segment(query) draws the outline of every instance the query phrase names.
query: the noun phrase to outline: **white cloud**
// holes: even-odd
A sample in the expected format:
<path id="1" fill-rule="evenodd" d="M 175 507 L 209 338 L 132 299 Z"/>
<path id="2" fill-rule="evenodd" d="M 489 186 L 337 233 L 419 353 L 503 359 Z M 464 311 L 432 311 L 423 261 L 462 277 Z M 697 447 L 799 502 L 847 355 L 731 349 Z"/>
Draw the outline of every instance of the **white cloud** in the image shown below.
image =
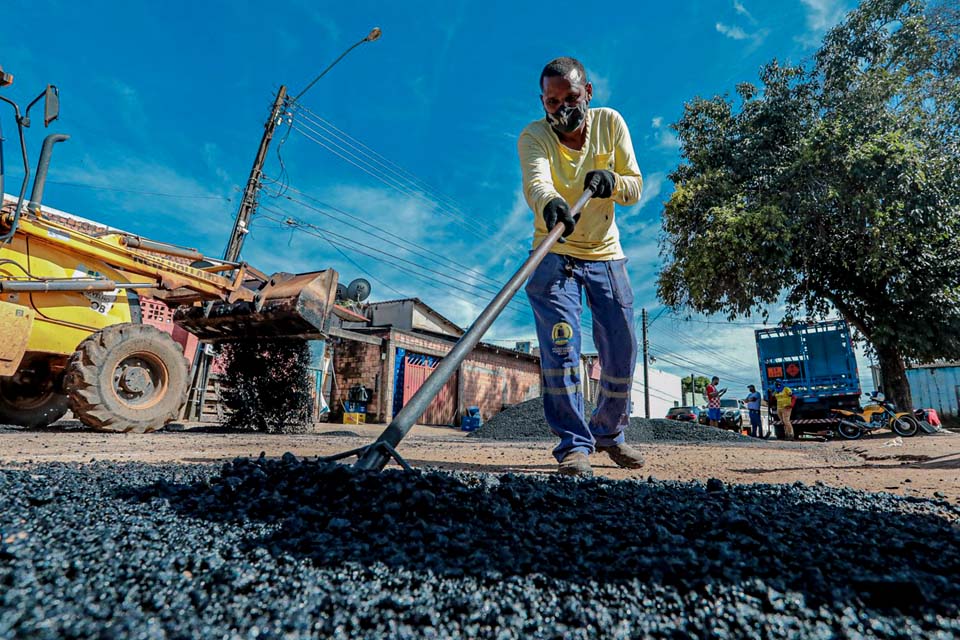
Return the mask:
<path id="1" fill-rule="evenodd" d="M 654 131 L 654 136 L 657 147 L 662 149 L 675 150 L 681 147 L 679 139 L 669 128 L 663 125 L 663 118 L 660 116 L 652 118 L 651 125 Z"/>
<path id="2" fill-rule="evenodd" d="M 850 9 L 847 0 L 800 0 L 806 11 L 806 18 L 807 32 L 794 39 L 807 47 L 814 47 L 819 46 L 823 36 L 829 29 L 841 22 Z"/>
<path id="3" fill-rule="evenodd" d="M 717 22 L 715 27 L 718 32 L 734 40 L 744 40 L 750 37 L 743 29 L 737 26 L 729 26 L 721 22 Z"/>
<path id="4" fill-rule="evenodd" d="M 827 30 L 839 22 L 847 12 L 846 3 L 841 0 L 800 0 L 807 10 L 807 24 L 810 29 L 814 31 L 822 32 Z"/>
<path id="5" fill-rule="evenodd" d="M 660 195 L 666 176 L 663 172 L 655 172 L 644 176 L 643 190 L 639 202 L 632 208 L 637 212 L 641 211 L 651 202 Z"/>
<path id="6" fill-rule="evenodd" d="M 770 34 L 770 29 L 763 28 L 748 32 L 739 26 L 726 24 L 718 21 L 715 25 L 715 30 L 728 38 L 738 41 L 748 41 L 747 53 L 751 52 L 761 45 Z"/>
<path id="7" fill-rule="evenodd" d="M 752 15 L 740 1 L 734 0 L 733 5 L 735 11 L 740 15 L 744 16 L 754 24 L 756 24 L 756 20 Z"/>
<path id="8" fill-rule="evenodd" d="M 312 195 L 315 201 L 293 191 L 289 195 L 331 215 L 283 198 L 261 197 L 263 214 L 246 246 L 245 257 L 263 271 L 336 269 L 344 281 L 366 276 L 373 285 L 373 300 L 415 295 L 460 326 L 469 325 L 527 255 L 531 236 L 530 212 L 519 189 L 508 214 L 496 217 L 496 232 L 483 243 L 453 222 L 451 218 L 421 199 L 401 194 L 385 186 L 338 185 L 326 188 L 298 183 L 297 188 Z M 516 300 L 497 323 L 499 335 L 522 336 L 532 332 L 532 319 L 522 300 Z M 266 216 L 278 217 L 277 211 L 324 229 L 300 231 L 266 220 Z M 333 209 L 334 207 L 380 228 L 375 230 Z M 325 234 L 338 246 L 337 250 L 323 238 Z"/>
<path id="9" fill-rule="evenodd" d="M 593 99 L 600 104 L 608 104 L 611 96 L 611 93 L 609 77 L 601 75 L 587 68 L 587 75 L 593 87 Z"/>
<path id="10" fill-rule="evenodd" d="M 708 376 L 717 375 L 721 378 L 721 386 L 729 388 L 732 397 L 742 398 L 746 391 L 746 384 L 759 382 L 759 366 L 757 362 L 754 329 L 761 327 L 742 324 L 744 319 L 727 325 L 721 316 L 704 317 L 696 316 L 690 321 L 678 319 L 666 312 L 650 328 L 650 352 L 657 360 L 657 366 L 677 375 L 686 376 L 692 373 Z"/>
<path id="11" fill-rule="evenodd" d="M 93 219 L 133 233 L 141 233 L 155 240 L 194 246 L 214 256 L 221 251 L 232 227 L 231 217 L 235 209 L 235 203 L 227 201 L 228 194 L 212 190 L 209 186 L 189 175 L 185 175 L 164 164 L 123 154 L 112 156 L 101 153 L 97 159 L 87 156 L 77 165 L 57 168 L 57 181 L 88 186 L 94 188 L 84 194 L 95 193 L 102 209 L 118 212 L 113 216 L 105 220 L 99 211 L 75 211 L 68 207 L 62 207 L 69 212 Z M 168 197 L 156 194 L 171 194 L 177 197 Z M 56 208 L 57 203 L 49 202 Z"/>
<path id="12" fill-rule="evenodd" d="M 226 185 L 236 186 L 230 174 L 222 167 L 220 160 L 221 153 L 217 144 L 212 142 L 205 142 L 202 147 L 204 161 L 208 168 Z"/>
<path id="13" fill-rule="evenodd" d="M 651 215 L 642 215 L 652 202 L 658 209 L 661 204 L 664 187 L 667 182 L 666 174 L 661 172 L 654 172 L 644 176 L 644 185 L 640 200 L 637 204 L 622 210 L 618 213 L 617 224 L 622 233 L 622 241 L 627 252 L 627 244 L 623 236 L 634 238 L 639 234 L 647 236 L 650 231 L 654 237 L 659 230 L 659 211 L 653 213 L 656 217 L 651 219 Z"/>

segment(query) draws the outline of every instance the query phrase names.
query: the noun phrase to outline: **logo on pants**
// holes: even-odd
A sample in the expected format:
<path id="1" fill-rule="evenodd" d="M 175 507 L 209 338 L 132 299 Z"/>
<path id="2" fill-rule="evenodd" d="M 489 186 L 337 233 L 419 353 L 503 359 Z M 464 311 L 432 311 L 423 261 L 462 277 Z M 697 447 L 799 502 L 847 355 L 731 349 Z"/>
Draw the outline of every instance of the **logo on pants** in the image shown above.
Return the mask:
<path id="1" fill-rule="evenodd" d="M 551 337 L 553 342 L 556 346 L 563 346 L 567 344 L 573 336 L 573 329 L 571 325 L 565 322 L 559 322 L 553 325 Z"/>

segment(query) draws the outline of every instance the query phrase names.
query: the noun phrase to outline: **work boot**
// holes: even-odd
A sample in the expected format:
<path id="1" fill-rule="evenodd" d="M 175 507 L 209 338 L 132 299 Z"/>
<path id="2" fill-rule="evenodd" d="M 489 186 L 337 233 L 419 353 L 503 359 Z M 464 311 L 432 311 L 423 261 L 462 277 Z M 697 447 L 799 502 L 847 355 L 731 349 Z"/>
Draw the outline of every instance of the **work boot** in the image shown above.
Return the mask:
<path id="1" fill-rule="evenodd" d="M 587 454 L 579 452 L 571 452 L 565 456 L 558 466 L 558 473 L 562 475 L 584 477 L 591 477 L 593 473 Z"/>
<path id="2" fill-rule="evenodd" d="M 607 453 L 614 463 L 621 468 L 632 469 L 637 469 L 642 467 L 645 462 L 643 455 L 636 449 L 624 443 L 621 443 L 606 447 L 597 447 L 596 450 L 600 452 Z"/>

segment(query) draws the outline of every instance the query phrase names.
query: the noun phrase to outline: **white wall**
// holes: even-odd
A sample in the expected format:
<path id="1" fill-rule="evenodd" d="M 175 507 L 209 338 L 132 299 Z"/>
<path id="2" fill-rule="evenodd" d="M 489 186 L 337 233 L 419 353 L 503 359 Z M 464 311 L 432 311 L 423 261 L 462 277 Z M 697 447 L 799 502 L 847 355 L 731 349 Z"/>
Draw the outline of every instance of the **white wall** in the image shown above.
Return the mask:
<path id="1" fill-rule="evenodd" d="M 681 377 L 660 370 L 649 368 L 648 373 L 650 392 L 650 418 L 663 418 L 669 409 L 680 404 L 681 400 Z M 631 416 L 644 417 L 644 391 L 642 366 L 638 365 L 631 390 L 631 399 L 632 403 Z"/>

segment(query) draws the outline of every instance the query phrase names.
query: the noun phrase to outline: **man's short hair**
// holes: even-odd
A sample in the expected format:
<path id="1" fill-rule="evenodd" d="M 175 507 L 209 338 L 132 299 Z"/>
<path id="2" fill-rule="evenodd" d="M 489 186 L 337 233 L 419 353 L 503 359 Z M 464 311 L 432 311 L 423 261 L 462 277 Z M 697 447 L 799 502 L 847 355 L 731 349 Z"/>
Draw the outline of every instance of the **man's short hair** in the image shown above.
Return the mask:
<path id="1" fill-rule="evenodd" d="M 587 77 L 585 69 L 581 62 L 571 57 L 558 57 L 547 64 L 543 69 L 540 78 L 540 86 L 542 90 L 544 78 L 551 77 L 563 77 L 578 76 L 570 79 L 582 79 L 583 84 L 587 84 Z"/>
<path id="2" fill-rule="evenodd" d="M 713 376 L 712 379 L 712 381 L 719 381 L 719 377 L 717 376 Z"/>

